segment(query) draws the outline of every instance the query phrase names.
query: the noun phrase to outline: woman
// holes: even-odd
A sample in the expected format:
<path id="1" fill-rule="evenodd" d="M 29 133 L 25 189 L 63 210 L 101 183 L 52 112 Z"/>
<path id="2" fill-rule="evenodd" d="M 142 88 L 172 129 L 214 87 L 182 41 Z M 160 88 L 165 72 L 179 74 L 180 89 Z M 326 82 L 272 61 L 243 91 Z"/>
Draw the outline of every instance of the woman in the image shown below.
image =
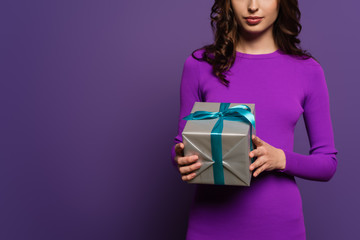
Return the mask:
<path id="1" fill-rule="evenodd" d="M 215 36 L 215 42 L 193 52 L 185 61 L 182 75 L 180 93 L 180 109 L 178 133 L 174 140 L 175 145 L 172 149 L 172 160 L 185 182 L 196 177 L 195 171 L 202 165 L 196 155 L 184 157 L 182 138 L 181 134 L 186 122 L 182 118 L 190 114 L 194 101 L 242 103 L 256 103 L 256 128 L 257 136 L 252 137 L 256 148 L 249 153 L 249 157 L 258 157 L 250 166 L 253 176 L 250 187 L 206 185 L 196 185 L 195 197 L 190 213 L 187 234 L 188 240 L 217 239 L 266 240 L 301 240 L 306 239 L 301 196 L 294 177 L 318 181 L 329 181 L 336 171 L 337 161 L 329 105 L 329 97 L 324 73 L 322 67 L 311 55 L 300 49 L 298 35 L 301 31 L 300 16 L 297 0 L 216 0 L 212 8 L 211 23 Z M 309 156 L 293 152 L 294 127 L 302 113 L 304 119 L 310 144 Z"/>

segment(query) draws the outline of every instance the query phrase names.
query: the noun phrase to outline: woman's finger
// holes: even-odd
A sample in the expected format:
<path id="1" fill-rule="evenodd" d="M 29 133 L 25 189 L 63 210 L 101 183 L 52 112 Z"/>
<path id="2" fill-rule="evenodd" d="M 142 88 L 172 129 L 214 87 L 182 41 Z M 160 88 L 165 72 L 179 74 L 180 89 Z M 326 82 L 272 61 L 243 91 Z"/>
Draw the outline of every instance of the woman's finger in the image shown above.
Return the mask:
<path id="1" fill-rule="evenodd" d="M 265 160 L 262 158 L 257 158 L 257 160 L 249 166 L 250 171 L 251 171 L 261 166 L 265 163 Z"/>
<path id="2" fill-rule="evenodd" d="M 182 143 L 177 143 L 175 146 L 175 151 L 176 155 L 178 155 L 183 156 L 184 154 L 183 155 L 184 144 Z"/>
<path id="3" fill-rule="evenodd" d="M 258 157 L 264 154 L 263 153 L 263 152 L 261 148 L 257 148 L 255 149 L 249 153 L 249 157 L 252 157 L 250 158 L 254 157 Z"/>
<path id="4" fill-rule="evenodd" d="M 201 163 L 200 162 L 196 162 L 196 163 L 186 166 L 180 166 L 179 169 L 180 173 L 183 174 L 187 174 L 196 170 L 200 168 L 201 167 Z"/>
<path id="5" fill-rule="evenodd" d="M 178 165 L 187 165 L 195 162 L 198 158 L 198 156 L 196 155 L 190 155 L 192 156 L 179 157 L 177 161 Z"/>
<path id="6" fill-rule="evenodd" d="M 264 143 L 264 141 L 260 139 L 260 138 L 255 135 L 252 135 L 252 139 L 255 145 L 258 146 L 262 146 Z"/>
<path id="7" fill-rule="evenodd" d="M 267 164 L 264 164 L 254 172 L 253 176 L 256 177 L 262 172 L 267 169 Z"/>
<path id="8" fill-rule="evenodd" d="M 182 177 L 183 182 L 184 181 L 188 181 L 192 179 L 196 176 L 196 173 L 190 173 L 192 174 L 184 175 Z"/>

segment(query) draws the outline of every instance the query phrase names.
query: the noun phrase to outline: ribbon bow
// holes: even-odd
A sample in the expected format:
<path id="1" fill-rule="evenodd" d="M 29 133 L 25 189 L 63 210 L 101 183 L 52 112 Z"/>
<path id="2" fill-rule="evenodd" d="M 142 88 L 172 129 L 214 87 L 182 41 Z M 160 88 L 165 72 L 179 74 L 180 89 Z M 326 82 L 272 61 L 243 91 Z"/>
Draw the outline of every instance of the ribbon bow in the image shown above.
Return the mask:
<path id="1" fill-rule="evenodd" d="M 254 116 L 251 112 L 251 108 L 246 105 L 242 104 L 234 106 L 229 109 L 230 103 L 220 103 L 220 107 L 219 112 L 200 111 L 196 111 L 183 118 L 185 120 L 200 120 L 213 119 L 220 118 L 215 124 L 212 130 L 211 135 L 211 145 L 212 157 L 214 161 L 213 169 L 214 177 L 214 183 L 218 185 L 224 185 L 224 176 L 222 160 L 222 147 L 221 134 L 223 130 L 223 120 L 236 121 L 241 121 L 250 124 L 250 141 L 252 141 L 252 126 L 255 130 L 255 120 Z M 250 144 L 250 150 L 253 151 L 253 146 L 254 145 Z"/>

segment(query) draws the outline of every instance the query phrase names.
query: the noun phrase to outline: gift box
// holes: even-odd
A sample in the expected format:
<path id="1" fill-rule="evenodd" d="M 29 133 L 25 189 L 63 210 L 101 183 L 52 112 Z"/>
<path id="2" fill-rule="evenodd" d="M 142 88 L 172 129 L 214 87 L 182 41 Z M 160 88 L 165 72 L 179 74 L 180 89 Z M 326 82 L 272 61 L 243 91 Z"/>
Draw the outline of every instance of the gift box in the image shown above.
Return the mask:
<path id="1" fill-rule="evenodd" d="M 252 173 L 249 169 L 250 164 L 254 161 L 254 158 L 250 158 L 249 154 L 254 148 L 252 140 L 252 134 L 255 134 L 255 104 L 243 103 L 196 102 L 195 101 L 191 113 L 182 119 L 187 121 L 182 133 L 184 148 L 184 156 L 194 155 L 198 155 L 198 160 L 203 164 L 196 172 L 196 176 L 187 183 L 225 185 L 250 186 Z"/>

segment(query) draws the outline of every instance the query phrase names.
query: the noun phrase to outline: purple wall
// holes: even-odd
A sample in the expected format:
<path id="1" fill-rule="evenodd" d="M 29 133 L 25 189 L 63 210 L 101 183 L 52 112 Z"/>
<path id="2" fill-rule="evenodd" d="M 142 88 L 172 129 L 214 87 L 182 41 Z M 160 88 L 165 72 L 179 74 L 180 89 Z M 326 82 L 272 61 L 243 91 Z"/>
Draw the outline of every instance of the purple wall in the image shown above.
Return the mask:
<path id="1" fill-rule="evenodd" d="M 0 78 L 1 119 L 0 142 L 0 239 L 12 240 L 103 239 L 184 239 L 187 215 L 193 195 L 193 187 L 182 182 L 170 162 L 170 152 L 177 129 L 179 106 L 179 87 L 184 59 L 195 49 L 212 41 L 209 18 L 212 1 L 148 1 L 80 0 L 36 1 L 2 0 L 0 4 Z M 301 1 L 303 31 L 301 35 L 302 45 L 319 59 L 325 71 L 330 95 L 332 117 L 339 163 L 337 172 L 331 181 L 325 183 L 297 179 L 302 195 L 308 239 L 360 239 L 358 228 L 360 212 L 359 176 L 360 162 L 357 158 L 359 127 L 359 111 L 355 105 L 360 85 L 357 73 L 360 40 L 358 10 L 360 3 L 354 0 L 341 1 Z M 296 128 L 295 152 L 307 154 L 309 147 L 305 127 L 301 119 Z"/>

